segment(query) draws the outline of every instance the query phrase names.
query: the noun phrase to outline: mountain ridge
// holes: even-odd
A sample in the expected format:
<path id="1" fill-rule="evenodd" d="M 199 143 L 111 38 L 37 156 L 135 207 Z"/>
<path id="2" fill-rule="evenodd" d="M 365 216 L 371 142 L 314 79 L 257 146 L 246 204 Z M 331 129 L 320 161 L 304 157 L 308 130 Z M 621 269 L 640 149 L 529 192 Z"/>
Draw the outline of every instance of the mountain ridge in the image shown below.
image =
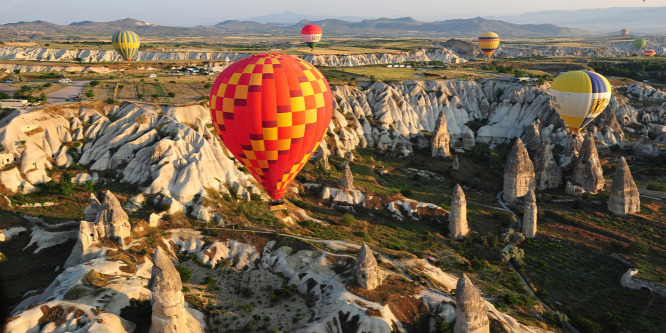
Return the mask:
<path id="1" fill-rule="evenodd" d="M 0 32 L 10 33 L 15 32 L 29 32 L 35 37 L 51 34 L 67 34 L 78 33 L 84 36 L 102 36 L 116 30 L 132 29 L 141 35 L 150 36 L 180 35 L 185 36 L 205 36 L 231 34 L 272 34 L 276 35 L 289 34 L 298 34 L 303 24 L 309 23 L 321 25 L 327 36 L 424 36 L 475 37 L 486 31 L 493 31 L 505 37 L 545 37 L 568 36 L 588 36 L 593 34 L 585 30 L 558 26 L 550 24 L 517 24 L 494 19 L 488 19 L 480 17 L 429 22 L 420 21 L 410 17 L 391 18 L 366 19 L 357 22 L 338 19 L 305 20 L 292 24 L 270 24 L 244 20 L 226 20 L 213 25 L 192 27 L 182 27 L 157 25 L 132 18 L 128 18 L 105 22 L 85 21 L 73 22 L 68 25 L 59 25 L 45 21 L 19 22 L 0 25 Z"/>

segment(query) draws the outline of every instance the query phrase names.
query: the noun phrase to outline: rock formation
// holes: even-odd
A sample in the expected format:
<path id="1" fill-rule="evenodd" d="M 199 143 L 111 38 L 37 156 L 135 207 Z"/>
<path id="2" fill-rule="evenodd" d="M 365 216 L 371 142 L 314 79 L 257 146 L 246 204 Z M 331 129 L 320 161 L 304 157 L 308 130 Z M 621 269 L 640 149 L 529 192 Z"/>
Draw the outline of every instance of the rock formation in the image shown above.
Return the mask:
<path id="1" fill-rule="evenodd" d="M 489 333 L 489 322 L 486 303 L 480 295 L 477 289 L 472 283 L 470 279 L 463 273 L 457 282 L 456 293 L 456 321 L 453 333 Z"/>
<path id="2" fill-rule="evenodd" d="M 549 141 L 545 141 L 537 151 L 535 168 L 536 184 L 536 188 L 540 190 L 555 188 L 562 186 L 562 172 L 559 166 L 555 161 L 553 157 Z"/>
<path id="3" fill-rule="evenodd" d="M 537 149 L 541 146 L 540 129 L 540 120 L 538 118 L 536 122 L 531 124 L 531 125 L 522 137 L 522 140 L 527 149 Z"/>
<path id="4" fill-rule="evenodd" d="M 585 191 L 593 194 L 604 188 L 605 181 L 603 177 L 603 173 L 594 140 L 591 134 L 586 135 L 586 136 L 580 151 L 579 157 L 575 163 L 572 179 L 573 183 L 581 186 Z"/>
<path id="5" fill-rule="evenodd" d="M 450 138 L 447 126 L 445 114 L 444 112 L 440 112 L 439 116 L 436 123 L 431 143 L 432 149 L 432 157 L 450 157 Z"/>
<path id="6" fill-rule="evenodd" d="M 568 140 L 565 149 L 561 155 L 559 162 L 561 168 L 566 171 L 571 171 L 574 167 L 579 155 L 579 153 L 582 147 L 584 139 L 583 135 L 579 133 L 571 135 Z"/>
<path id="7" fill-rule="evenodd" d="M 90 203 L 85 210 L 86 219 L 89 219 L 96 212 L 95 218 L 90 221 L 81 221 L 79 228 L 79 242 L 81 243 L 82 251 L 84 251 L 93 244 L 99 242 L 101 238 L 108 238 L 114 240 L 121 246 L 125 246 L 125 239 L 131 236 L 131 228 L 128 216 L 123 209 L 115 196 L 109 191 L 105 191 L 103 199 L 101 203 L 92 194 Z"/>
<path id="8" fill-rule="evenodd" d="M 458 171 L 459 169 L 459 161 L 457 156 L 454 156 L 453 159 L 452 166 L 452 170 L 454 171 Z"/>
<path id="9" fill-rule="evenodd" d="M 203 332 L 201 325 L 185 308 L 184 296 L 182 292 L 182 284 L 181 279 L 171 260 L 161 247 L 157 247 L 153 257 L 152 277 L 149 283 L 149 288 L 152 292 L 152 311 L 150 333 L 157 333 Z"/>
<path id="10" fill-rule="evenodd" d="M 351 190 L 354 188 L 353 183 L 354 179 L 348 163 L 345 163 L 345 168 L 342 175 L 341 181 L 341 185 L 345 188 L 349 190 Z"/>
<path id="11" fill-rule="evenodd" d="M 530 189 L 534 189 L 536 184 L 534 168 L 527 151 L 523 145 L 522 140 L 518 137 L 508 157 L 504 174 L 503 191 L 503 198 L 510 202 L 514 201 L 516 198 L 524 196 Z"/>
<path id="12" fill-rule="evenodd" d="M 526 238 L 531 238 L 535 237 L 537 230 L 537 208 L 535 195 L 533 190 L 529 190 L 527 195 L 524 198 L 524 212 L 523 219 L 522 232 Z"/>
<path id="13" fill-rule="evenodd" d="M 467 128 L 463 136 L 462 141 L 462 148 L 465 150 L 471 150 L 475 145 L 475 138 L 474 133 L 471 129 Z"/>
<path id="14" fill-rule="evenodd" d="M 376 260 L 367 244 L 363 243 L 359 252 L 354 268 L 358 284 L 363 288 L 370 290 L 374 289 L 382 283 L 382 276 Z"/>
<path id="15" fill-rule="evenodd" d="M 84 209 L 84 220 L 86 221 L 93 222 L 96 220 L 101 204 L 97 198 L 94 194 L 90 194 L 90 202 L 88 206 Z"/>
<path id="16" fill-rule="evenodd" d="M 654 158 L 660 156 L 661 152 L 660 148 L 656 145 L 647 137 L 644 136 L 637 140 L 634 144 L 632 148 L 634 154 L 638 160 L 644 161 L 648 161 Z"/>
<path id="17" fill-rule="evenodd" d="M 449 237 L 456 239 L 462 239 L 469 231 L 467 220 L 466 203 L 465 195 L 459 184 L 457 184 L 454 189 L 451 205 L 451 211 L 449 215 Z"/>
<path id="18" fill-rule="evenodd" d="M 623 155 L 618 161 L 616 171 L 612 181 L 610 196 L 608 202 L 608 209 L 613 213 L 619 215 L 624 215 L 640 211 L 640 195 L 629 168 Z"/>

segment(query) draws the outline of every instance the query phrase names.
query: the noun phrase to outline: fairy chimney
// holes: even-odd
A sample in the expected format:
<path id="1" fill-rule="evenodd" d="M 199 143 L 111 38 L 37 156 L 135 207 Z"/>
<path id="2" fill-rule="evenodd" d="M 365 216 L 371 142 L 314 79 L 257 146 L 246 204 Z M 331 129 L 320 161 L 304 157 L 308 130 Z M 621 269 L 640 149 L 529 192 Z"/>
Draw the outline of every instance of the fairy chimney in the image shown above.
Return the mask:
<path id="1" fill-rule="evenodd" d="M 465 195 L 459 184 L 457 184 L 454 189 L 453 193 L 453 197 L 451 205 L 451 211 L 449 215 L 449 237 L 456 239 L 462 239 L 469 231 L 467 220 L 466 203 Z"/>
<path id="2" fill-rule="evenodd" d="M 370 290 L 374 289 L 382 283 L 381 273 L 376 260 L 370 249 L 365 242 L 363 243 L 359 252 L 355 266 L 355 271 L 358 284 L 363 288 Z"/>
<path id="3" fill-rule="evenodd" d="M 523 221 L 522 232 L 526 238 L 531 238 L 535 237 L 537 230 L 537 208 L 535 195 L 533 190 L 530 190 L 524 198 L 524 212 Z"/>
<path id="4" fill-rule="evenodd" d="M 489 321 L 486 303 L 480 295 L 477 289 L 472 283 L 470 279 L 463 273 L 457 282 L 456 293 L 456 320 L 453 333 L 489 333 Z"/>
<path id="5" fill-rule="evenodd" d="M 608 209 L 613 213 L 617 215 L 623 215 L 640 211 L 640 195 L 629 168 L 623 155 L 618 161 L 616 171 L 612 181 L 610 196 L 608 202 Z"/>
<path id="6" fill-rule="evenodd" d="M 508 157 L 504 173 L 503 192 L 503 199 L 512 203 L 517 198 L 526 195 L 530 189 L 534 189 L 536 184 L 534 168 L 532 162 L 529 157 L 529 155 L 520 138 L 518 138 L 515 143 Z"/>
<path id="7" fill-rule="evenodd" d="M 354 188 L 353 184 L 354 178 L 353 180 L 353 175 L 350 169 L 349 163 L 345 163 L 345 167 L 341 180 L 341 185 L 345 188 L 349 190 L 353 189 Z"/>
<path id="8" fill-rule="evenodd" d="M 450 157 L 450 138 L 448 130 L 444 111 L 441 111 L 437 121 L 431 143 L 432 149 L 432 157 Z"/>
<path id="9" fill-rule="evenodd" d="M 605 181 L 604 177 L 594 140 L 591 134 L 588 134 L 585 138 L 575 165 L 572 178 L 572 182 L 581 186 L 585 191 L 593 194 L 604 188 Z"/>
<path id="10" fill-rule="evenodd" d="M 555 161 L 553 157 L 549 141 L 545 141 L 537 151 L 535 168 L 536 184 L 536 189 L 542 190 L 556 188 L 560 187 L 562 184 L 562 171 L 559 166 Z"/>

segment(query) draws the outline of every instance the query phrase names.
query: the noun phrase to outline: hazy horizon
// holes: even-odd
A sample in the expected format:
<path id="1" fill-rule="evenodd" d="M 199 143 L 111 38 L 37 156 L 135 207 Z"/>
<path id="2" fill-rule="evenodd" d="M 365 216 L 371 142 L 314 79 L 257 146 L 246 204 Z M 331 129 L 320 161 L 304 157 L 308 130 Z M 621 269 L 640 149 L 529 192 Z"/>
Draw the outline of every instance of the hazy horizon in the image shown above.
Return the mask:
<path id="1" fill-rule="evenodd" d="M 572 0 L 562 0 L 558 2 L 527 0 L 497 1 L 489 0 L 469 0 L 462 3 L 456 3 L 455 8 L 439 0 L 414 0 L 406 10 L 397 0 L 368 0 L 360 2 L 353 0 L 342 0 L 324 3 L 301 0 L 292 0 L 288 4 L 265 0 L 248 0 L 225 4 L 219 1 L 205 0 L 176 1 L 170 0 L 149 0 L 137 1 L 119 0 L 114 2 L 83 0 L 54 1 L 50 0 L 4 0 L 3 9 L 0 13 L 0 24 L 40 20 L 58 24 L 68 24 L 81 21 L 112 21 L 130 17 L 158 25 L 181 26 L 209 25 L 228 20 L 244 20 L 255 17 L 277 14 L 287 11 L 318 18 L 356 17 L 360 18 L 401 17 L 409 16 L 419 20 L 430 21 L 462 18 L 507 16 L 547 10 L 569 10 L 620 7 L 660 7 L 666 5 L 664 1 L 647 0 L 644 4 L 641 0 L 588 0 L 584 2 Z"/>

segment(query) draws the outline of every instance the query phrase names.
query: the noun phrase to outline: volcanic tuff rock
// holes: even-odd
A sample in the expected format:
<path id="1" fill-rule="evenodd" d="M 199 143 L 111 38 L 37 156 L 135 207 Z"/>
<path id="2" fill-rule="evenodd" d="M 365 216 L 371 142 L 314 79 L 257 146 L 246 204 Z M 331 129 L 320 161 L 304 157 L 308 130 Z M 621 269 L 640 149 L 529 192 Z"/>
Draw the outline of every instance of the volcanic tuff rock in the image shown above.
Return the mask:
<path id="1" fill-rule="evenodd" d="M 649 160 L 653 158 L 658 157 L 661 153 L 660 147 L 656 145 L 647 137 L 643 136 L 638 140 L 633 145 L 632 149 L 635 155 L 638 160 Z"/>
<path id="2" fill-rule="evenodd" d="M 449 237 L 456 239 L 462 239 L 469 231 L 467 220 L 466 202 L 465 195 L 460 185 L 458 183 L 454 188 L 451 206 L 451 211 L 449 215 Z"/>
<path id="3" fill-rule="evenodd" d="M 574 134 L 569 137 L 566 145 L 564 150 L 560 157 L 559 163 L 561 168 L 566 171 L 571 171 L 575 166 L 577 161 L 585 138 L 582 134 Z"/>
<path id="4" fill-rule="evenodd" d="M 531 188 L 524 199 L 524 211 L 522 231 L 526 238 L 531 238 L 535 237 L 537 230 L 537 211 L 536 198 L 534 192 Z"/>
<path id="5" fill-rule="evenodd" d="M 79 225 L 79 236 L 73 252 L 77 252 L 80 257 L 92 244 L 97 243 L 103 238 L 108 238 L 114 240 L 121 246 L 125 246 L 125 239 L 131 236 L 131 227 L 128 216 L 123 209 L 115 196 L 109 191 L 105 191 L 104 196 L 101 202 L 93 195 L 91 195 L 91 200 L 84 212 L 86 221 L 81 221 Z M 71 261 L 67 260 L 74 263 L 74 257 Z"/>
<path id="6" fill-rule="evenodd" d="M 534 168 L 527 151 L 523 145 L 522 140 L 518 137 L 507 159 L 504 176 L 503 194 L 503 198 L 508 201 L 512 202 L 518 197 L 524 196 L 530 189 L 534 189 L 536 184 Z"/>
<path id="7" fill-rule="evenodd" d="M 452 170 L 455 171 L 459 170 L 459 161 L 457 156 L 454 156 L 453 159 L 452 166 Z"/>
<path id="8" fill-rule="evenodd" d="M 549 141 L 545 141 L 537 151 L 536 156 L 535 172 L 536 180 L 536 188 L 540 190 L 555 188 L 561 187 L 562 182 L 562 172 L 559 166 L 555 161 L 552 155 L 551 146 Z"/>
<path id="9" fill-rule="evenodd" d="M 357 280 L 360 286 L 366 289 L 371 290 L 379 286 L 382 282 L 382 277 L 380 269 L 372 252 L 366 243 L 363 243 L 359 252 L 354 268 Z"/>
<path id="10" fill-rule="evenodd" d="M 152 276 L 148 286 L 152 292 L 152 311 L 150 333 L 204 332 L 199 322 L 186 310 L 180 275 L 174 266 L 171 260 L 166 253 L 160 246 L 156 248 L 153 258 L 153 263 Z"/>
<path id="11" fill-rule="evenodd" d="M 432 149 L 432 157 L 450 157 L 450 140 L 449 133 L 447 128 L 446 117 L 444 112 L 440 112 L 435 127 L 431 143 Z"/>
<path id="12" fill-rule="evenodd" d="M 605 181 L 603 177 L 603 173 L 597 151 L 592 135 L 589 134 L 585 136 L 585 140 L 581 148 L 579 156 L 575 164 L 572 180 L 573 183 L 581 186 L 585 191 L 593 194 L 604 188 Z"/>
<path id="13" fill-rule="evenodd" d="M 537 118 L 536 122 L 531 124 L 531 125 L 522 137 L 522 140 L 527 149 L 537 149 L 541 146 L 540 127 L 540 120 Z"/>
<path id="14" fill-rule="evenodd" d="M 486 304 L 476 288 L 468 277 L 463 273 L 457 282 L 456 293 L 456 314 L 457 316 L 454 329 L 454 333 L 485 333 L 489 332 L 489 322 Z"/>
<path id="15" fill-rule="evenodd" d="M 463 136 L 462 141 L 462 148 L 466 150 L 470 150 L 474 147 L 476 143 L 475 142 L 474 133 L 471 129 L 467 128 Z"/>
<path id="16" fill-rule="evenodd" d="M 640 211 L 640 195 L 629 168 L 624 157 L 622 156 L 618 159 L 616 171 L 612 181 L 610 196 L 608 202 L 608 209 L 615 214 L 620 215 L 624 215 Z"/>
<path id="17" fill-rule="evenodd" d="M 354 179 L 348 163 L 345 163 L 345 168 L 342 175 L 341 181 L 341 185 L 345 188 L 349 190 L 353 189 L 354 188 L 353 183 Z"/>

